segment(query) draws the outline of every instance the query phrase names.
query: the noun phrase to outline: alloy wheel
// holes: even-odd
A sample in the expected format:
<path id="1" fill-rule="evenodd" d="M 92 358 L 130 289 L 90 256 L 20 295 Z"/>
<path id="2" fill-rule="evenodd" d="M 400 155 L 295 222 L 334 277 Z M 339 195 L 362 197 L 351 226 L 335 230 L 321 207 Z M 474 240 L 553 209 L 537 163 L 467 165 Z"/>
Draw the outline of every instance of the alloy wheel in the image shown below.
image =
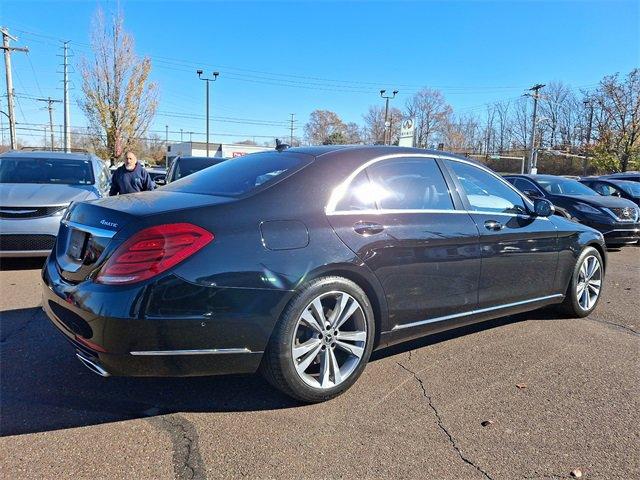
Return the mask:
<path id="1" fill-rule="evenodd" d="M 359 364 L 365 351 L 367 339 L 367 325 L 364 312 L 360 304 L 353 296 L 341 291 L 331 291 L 318 296 L 308 304 L 299 318 L 295 327 L 291 349 L 295 369 L 299 377 L 311 387 L 322 389 L 332 388 L 342 383 L 352 374 Z"/>
<path id="2" fill-rule="evenodd" d="M 578 280 L 576 286 L 576 296 L 578 303 L 583 310 L 590 310 L 595 304 L 599 296 L 601 290 L 602 272 L 600 262 L 596 256 L 590 255 L 584 259 L 579 271 Z"/>

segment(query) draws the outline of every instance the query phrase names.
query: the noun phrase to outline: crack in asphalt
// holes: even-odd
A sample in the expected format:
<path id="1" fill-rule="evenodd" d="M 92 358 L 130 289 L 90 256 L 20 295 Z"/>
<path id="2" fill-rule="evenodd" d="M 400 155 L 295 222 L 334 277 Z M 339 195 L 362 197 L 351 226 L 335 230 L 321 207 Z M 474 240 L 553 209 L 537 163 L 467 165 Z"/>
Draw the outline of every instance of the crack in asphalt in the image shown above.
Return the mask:
<path id="1" fill-rule="evenodd" d="M 625 330 L 635 335 L 640 335 L 640 332 L 626 325 L 620 324 L 606 320 L 597 318 L 593 318 L 587 317 L 589 320 L 614 326 Z"/>
<path id="2" fill-rule="evenodd" d="M 183 417 L 176 414 L 166 416 L 149 418 L 148 421 L 169 433 L 171 438 L 173 454 L 173 467 L 176 480 L 207 480 L 205 465 L 199 451 L 197 430 L 193 424 Z"/>
<path id="3" fill-rule="evenodd" d="M 480 467 L 464 455 L 454 438 L 445 426 L 441 416 L 439 412 L 434 405 L 431 397 L 427 392 L 426 388 L 422 379 L 420 379 L 416 373 L 401 363 L 400 362 L 396 362 L 399 366 L 408 372 L 413 376 L 420 386 L 424 397 L 427 401 L 436 418 L 438 426 L 447 437 L 451 446 L 456 452 L 460 458 L 462 460 L 467 464 L 473 467 L 486 478 L 490 480 L 493 480 L 491 476 Z"/>
<path id="4" fill-rule="evenodd" d="M 41 311 L 40 307 L 34 307 L 34 310 L 26 321 L 22 325 L 6 335 L 0 339 L 0 343 L 7 343 L 11 339 L 25 330 L 30 326 L 32 322 L 36 320 L 36 318 Z"/>

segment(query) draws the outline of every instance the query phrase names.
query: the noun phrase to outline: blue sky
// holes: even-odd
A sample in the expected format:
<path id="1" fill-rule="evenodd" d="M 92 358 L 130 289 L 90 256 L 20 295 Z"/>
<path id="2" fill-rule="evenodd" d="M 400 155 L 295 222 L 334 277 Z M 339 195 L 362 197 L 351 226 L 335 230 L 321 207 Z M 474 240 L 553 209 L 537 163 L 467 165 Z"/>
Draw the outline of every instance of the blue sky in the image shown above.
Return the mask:
<path id="1" fill-rule="evenodd" d="M 640 1 L 548 1 L 288 2 L 94 1 L 30 1 L 1 0 L 0 23 L 20 38 L 16 45 L 29 45 L 30 54 L 13 54 L 14 88 L 20 95 L 62 97 L 58 38 L 71 41 L 76 60 L 88 53 L 90 20 L 98 6 L 111 13 L 120 5 L 125 17 L 125 26 L 135 37 L 137 54 L 150 56 L 154 66 L 152 76 L 160 87 L 160 105 L 153 129 L 164 137 L 165 125 L 169 125 L 171 140 L 180 140 L 180 130 L 204 132 L 204 82 L 198 81 L 195 70 L 221 71 L 212 89 L 212 141 L 229 141 L 254 137 L 259 142 L 288 134 L 289 113 L 296 113 L 298 135 L 310 112 L 316 108 L 334 110 L 346 121 L 362 122 L 362 116 L 371 104 L 382 104 L 378 92 L 381 88 L 401 90 L 393 105 L 401 108 L 410 94 L 423 86 L 439 88 L 456 111 L 483 115 L 486 102 L 517 98 L 530 84 L 560 80 L 576 88 L 592 89 L 604 75 L 628 71 L 640 65 Z M 21 97 L 17 111 L 18 123 L 43 123 L 49 121 L 42 103 Z M 75 104 L 72 109 L 72 125 L 83 126 L 85 122 Z M 79 74 L 74 73 L 72 99 L 81 95 Z M 54 123 L 62 123 L 62 107 L 56 104 Z"/>

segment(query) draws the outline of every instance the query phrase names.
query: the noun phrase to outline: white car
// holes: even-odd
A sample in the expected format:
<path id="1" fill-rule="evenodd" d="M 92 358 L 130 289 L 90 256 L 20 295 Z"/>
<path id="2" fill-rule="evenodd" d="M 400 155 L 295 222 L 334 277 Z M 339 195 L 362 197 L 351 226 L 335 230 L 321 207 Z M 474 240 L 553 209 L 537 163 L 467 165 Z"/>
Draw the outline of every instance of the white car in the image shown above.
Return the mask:
<path id="1" fill-rule="evenodd" d="M 62 216 L 71 202 L 89 200 L 99 198 L 108 194 L 111 176 L 105 162 L 91 154 L 66 153 L 46 151 L 11 151 L 0 155 L 0 257 L 43 257 L 48 255 L 54 245 Z"/>

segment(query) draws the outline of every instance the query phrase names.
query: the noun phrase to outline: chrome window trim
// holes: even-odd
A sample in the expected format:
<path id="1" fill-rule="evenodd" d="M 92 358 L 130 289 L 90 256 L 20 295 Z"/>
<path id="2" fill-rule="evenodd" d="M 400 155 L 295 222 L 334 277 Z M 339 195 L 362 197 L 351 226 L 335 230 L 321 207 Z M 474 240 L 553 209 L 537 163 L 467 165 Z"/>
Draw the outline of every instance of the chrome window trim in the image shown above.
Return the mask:
<path id="1" fill-rule="evenodd" d="M 180 350 L 169 350 L 147 351 L 131 351 L 130 354 L 137 356 L 156 356 L 179 355 L 194 355 L 227 354 L 262 353 L 260 352 L 254 352 L 247 348 L 227 348 L 223 349 L 202 349 Z"/>
<path id="2" fill-rule="evenodd" d="M 513 190 L 524 202 L 528 206 L 533 210 L 533 202 L 503 178 L 483 165 L 478 164 L 448 155 L 415 153 L 400 153 L 385 155 L 373 158 L 361 165 L 348 175 L 346 179 L 334 188 L 325 207 L 325 215 L 343 214 L 341 210 L 336 210 L 336 206 L 348 190 L 353 179 L 363 170 L 378 162 L 396 158 L 414 158 L 437 159 L 455 161 L 467 164 L 485 171 Z M 451 210 L 446 210 L 447 213 L 464 212 L 461 210 L 456 210 L 455 207 Z M 511 215 L 518 216 L 522 214 L 504 214 L 497 212 L 489 212 L 492 214 Z M 422 210 L 419 212 L 430 213 L 434 212 L 430 210 Z M 477 214 L 482 212 L 474 211 Z M 443 174 L 443 179 L 447 180 Z M 407 212 L 407 210 L 402 210 L 402 212 Z M 381 212 L 384 210 L 375 210 Z"/>
<path id="3" fill-rule="evenodd" d="M 525 214 L 507 213 L 491 211 L 469 210 L 450 210 L 428 209 L 382 209 L 378 210 L 374 209 L 368 209 L 364 210 L 343 210 L 327 213 L 327 216 L 356 215 L 371 215 L 404 214 L 474 214 L 497 215 L 513 217 L 532 218 L 543 220 L 550 220 L 546 217 L 539 217 Z"/>
<path id="4" fill-rule="evenodd" d="M 535 298 L 496 306 L 473 310 L 465 312 L 423 320 L 406 324 L 395 325 L 392 329 L 392 331 L 400 330 L 424 325 L 458 318 L 471 315 L 479 314 L 511 307 L 558 298 L 564 297 L 564 294 L 555 294 L 542 297 Z"/>
<path id="5" fill-rule="evenodd" d="M 112 238 L 117 232 L 117 231 L 108 230 L 89 226 L 81 224 L 71 221 L 63 219 L 61 222 L 66 226 L 72 228 L 83 231 L 89 233 L 93 236 L 98 237 Z"/>

